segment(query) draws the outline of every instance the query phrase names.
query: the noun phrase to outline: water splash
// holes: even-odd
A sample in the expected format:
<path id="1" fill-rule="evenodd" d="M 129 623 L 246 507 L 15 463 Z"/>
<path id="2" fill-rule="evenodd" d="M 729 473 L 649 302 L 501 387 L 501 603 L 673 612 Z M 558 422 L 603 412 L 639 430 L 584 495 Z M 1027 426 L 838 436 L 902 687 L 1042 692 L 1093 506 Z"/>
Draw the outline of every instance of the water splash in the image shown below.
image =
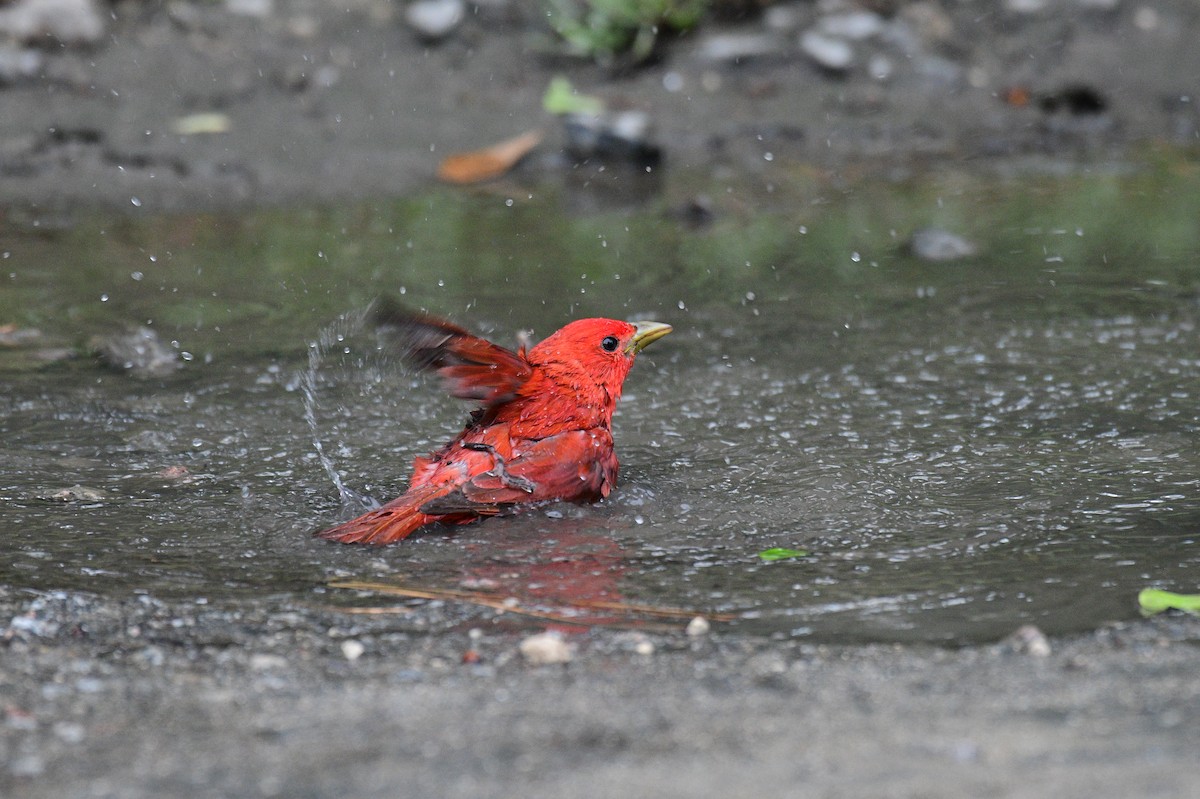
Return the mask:
<path id="1" fill-rule="evenodd" d="M 317 340 L 309 344 L 308 367 L 300 376 L 303 398 L 305 419 L 310 431 L 312 442 L 320 463 L 336 489 L 344 508 L 353 508 L 357 510 L 372 510 L 379 507 L 379 503 L 371 497 L 356 491 L 345 484 L 332 458 L 327 452 L 323 442 L 317 417 L 319 405 L 318 396 L 318 374 L 327 354 L 337 348 L 344 348 L 347 339 L 361 332 L 374 304 L 370 304 L 360 310 L 344 313 L 320 332 Z"/>

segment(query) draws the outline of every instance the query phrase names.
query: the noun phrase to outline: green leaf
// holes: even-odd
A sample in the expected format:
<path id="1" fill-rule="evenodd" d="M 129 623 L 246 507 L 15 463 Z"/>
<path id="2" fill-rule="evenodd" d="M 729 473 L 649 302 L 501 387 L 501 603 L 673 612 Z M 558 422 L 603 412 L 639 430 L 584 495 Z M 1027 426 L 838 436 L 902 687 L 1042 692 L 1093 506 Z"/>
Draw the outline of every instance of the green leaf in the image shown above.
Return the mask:
<path id="1" fill-rule="evenodd" d="M 594 96 L 577 93 L 567 78 L 560 76 L 555 76 L 551 81 L 543 97 L 543 107 L 549 114 L 562 115 L 572 113 L 598 115 L 604 111 L 604 104 L 602 100 Z"/>
<path id="2" fill-rule="evenodd" d="M 1200 594 L 1179 594 L 1157 589 L 1143 589 L 1138 596 L 1138 602 L 1143 612 L 1149 615 L 1159 613 L 1169 609 L 1173 609 L 1195 614 L 1200 614 Z"/>
<path id="3" fill-rule="evenodd" d="M 768 562 L 794 558 L 805 557 L 809 554 L 807 551 L 787 548 L 780 548 L 776 547 L 761 551 L 758 555 L 761 559 Z"/>

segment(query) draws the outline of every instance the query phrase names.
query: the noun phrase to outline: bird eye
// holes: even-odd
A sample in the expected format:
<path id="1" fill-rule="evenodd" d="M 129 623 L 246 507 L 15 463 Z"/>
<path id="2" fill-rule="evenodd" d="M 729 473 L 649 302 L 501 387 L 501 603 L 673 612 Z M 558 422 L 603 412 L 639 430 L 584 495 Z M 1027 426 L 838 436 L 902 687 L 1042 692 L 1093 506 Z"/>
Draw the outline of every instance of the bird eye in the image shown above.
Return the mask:
<path id="1" fill-rule="evenodd" d="M 608 352 L 614 352 L 618 349 L 619 341 L 617 337 L 609 335 L 602 340 L 601 345 L 602 349 Z"/>

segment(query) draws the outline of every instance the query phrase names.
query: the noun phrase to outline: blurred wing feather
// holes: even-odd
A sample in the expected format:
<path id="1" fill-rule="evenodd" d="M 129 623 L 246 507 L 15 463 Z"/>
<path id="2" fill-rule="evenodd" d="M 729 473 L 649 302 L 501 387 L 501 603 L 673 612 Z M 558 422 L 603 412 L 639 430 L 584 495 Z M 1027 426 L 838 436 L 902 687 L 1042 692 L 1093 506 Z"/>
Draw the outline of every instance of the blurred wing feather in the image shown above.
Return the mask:
<path id="1" fill-rule="evenodd" d="M 436 371 L 443 380 L 450 394 L 463 399 L 478 401 L 487 406 L 501 404 L 514 398 L 532 374 L 532 367 L 522 355 L 494 344 L 442 319 L 408 310 L 391 303 L 381 302 L 375 312 L 375 320 L 381 334 L 405 359 L 415 369 Z"/>

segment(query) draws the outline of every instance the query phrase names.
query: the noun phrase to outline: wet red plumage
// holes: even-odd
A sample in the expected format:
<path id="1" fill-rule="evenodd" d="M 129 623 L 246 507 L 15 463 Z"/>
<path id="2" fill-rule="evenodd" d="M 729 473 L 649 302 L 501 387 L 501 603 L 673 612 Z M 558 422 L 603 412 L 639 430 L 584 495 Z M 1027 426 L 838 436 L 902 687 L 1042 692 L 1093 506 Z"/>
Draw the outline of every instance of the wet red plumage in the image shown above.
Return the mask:
<path id="1" fill-rule="evenodd" d="M 407 493 L 383 506 L 318 534 L 322 537 L 346 543 L 385 544 L 400 540 L 421 527 L 436 522 L 457 524 L 550 500 L 595 501 L 608 495 L 617 479 L 619 466 L 611 433 L 612 416 L 625 379 L 640 348 L 671 331 L 669 326 L 653 323 L 632 323 L 609 319 L 586 319 L 572 322 L 532 348 L 516 352 L 500 347 L 442 320 L 392 310 L 385 321 L 406 357 L 417 367 L 437 370 L 453 396 L 481 402 L 464 431 L 454 440 L 426 457 L 417 457 Z"/>

